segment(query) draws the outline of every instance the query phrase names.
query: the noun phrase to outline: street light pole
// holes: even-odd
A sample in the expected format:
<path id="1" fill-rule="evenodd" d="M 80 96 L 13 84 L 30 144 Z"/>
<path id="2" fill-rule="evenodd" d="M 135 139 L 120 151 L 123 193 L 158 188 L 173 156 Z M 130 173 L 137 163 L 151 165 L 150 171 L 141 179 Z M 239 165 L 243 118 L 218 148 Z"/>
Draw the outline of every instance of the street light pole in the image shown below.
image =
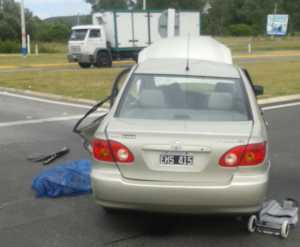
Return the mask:
<path id="1" fill-rule="evenodd" d="M 21 0 L 21 9 L 20 7 L 21 13 L 21 30 L 22 44 L 21 53 L 24 57 L 25 56 L 27 55 L 27 51 L 26 36 L 26 32 L 25 15 L 24 4 L 24 0 Z"/>
<path id="2" fill-rule="evenodd" d="M 146 10 L 147 8 L 147 0 L 143 0 L 143 10 Z"/>

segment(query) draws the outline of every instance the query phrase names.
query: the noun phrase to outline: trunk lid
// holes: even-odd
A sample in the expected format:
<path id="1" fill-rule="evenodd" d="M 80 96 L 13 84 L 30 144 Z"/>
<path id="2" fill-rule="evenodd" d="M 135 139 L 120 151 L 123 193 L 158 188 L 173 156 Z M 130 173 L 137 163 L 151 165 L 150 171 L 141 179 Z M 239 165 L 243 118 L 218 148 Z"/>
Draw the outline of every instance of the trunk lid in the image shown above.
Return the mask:
<path id="1" fill-rule="evenodd" d="M 236 122 L 205 122 L 146 120 L 114 118 L 110 122 L 107 128 L 107 135 L 108 139 L 117 141 L 127 146 L 136 159 L 132 165 L 117 164 L 124 178 L 140 180 L 161 181 L 195 182 L 210 185 L 222 185 L 229 184 L 237 168 L 227 169 L 220 167 L 218 163 L 221 156 L 230 149 L 236 146 L 247 144 L 252 130 L 252 121 Z M 171 165 L 161 165 L 161 156 L 167 154 L 179 154 L 193 156 L 193 166 Z"/>

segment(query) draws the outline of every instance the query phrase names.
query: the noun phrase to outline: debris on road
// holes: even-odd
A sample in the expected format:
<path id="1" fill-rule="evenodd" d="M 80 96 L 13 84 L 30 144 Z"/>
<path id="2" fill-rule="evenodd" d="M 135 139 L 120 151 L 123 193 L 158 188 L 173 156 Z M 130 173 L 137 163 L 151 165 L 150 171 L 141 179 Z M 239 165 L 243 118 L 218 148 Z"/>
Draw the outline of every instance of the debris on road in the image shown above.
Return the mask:
<path id="1" fill-rule="evenodd" d="M 37 163 L 42 162 L 44 166 L 45 165 L 48 165 L 53 162 L 57 159 L 69 153 L 70 151 L 66 146 L 59 151 L 50 154 L 44 155 L 46 154 L 36 154 L 31 156 L 27 158 L 28 160 Z"/>
<path id="2" fill-rule="evenodd" d="M 78 160 L 76 161 L 71 161 L 53 168 L 44 171 L 35 178 L 32 183 L 32 187 L 36 192 L 37 197 L 46 197 L 55 198 L 65 196 L 72 196 L 84 194 L 91 193 L 91 181 L 90 177 L 91 169 L 91 160 Z"/>
<path id="3" fill-rule="evenodd" d="M 258 216 L 253 215 L 249 218 L 248 227 L 249 232 L 253 233 L 255 231 L 263 233 L 268 234 L 279 236 L 283 238 L 287 238 L 289 234 L 290 227 L 295 227 L 298 222 L 298 203 L 293 199 L 286 199 L 282 205 L 274 200 L 268 201 L 264 203 L 263 207 Z"/>

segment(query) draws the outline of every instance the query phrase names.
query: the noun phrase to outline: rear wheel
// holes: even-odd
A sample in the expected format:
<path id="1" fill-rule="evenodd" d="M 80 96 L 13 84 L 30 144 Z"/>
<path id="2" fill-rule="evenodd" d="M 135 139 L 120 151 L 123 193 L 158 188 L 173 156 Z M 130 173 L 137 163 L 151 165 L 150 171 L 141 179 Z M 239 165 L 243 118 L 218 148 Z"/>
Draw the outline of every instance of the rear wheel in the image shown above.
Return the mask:
<path id="1" fill-rule="evenodd" d="M 252 215 L 249 219 L 248 224 L 248 231 L 251 233 L 255 232 L 257 225 L 257 217 L 256 215 Z"/>
<path id="2" fill-rule="evenodd" d="M 112 67 L 112 59 L 109 53 L 105 51 L 100 51 L 97 56 L 96 61 L 96 67 Z"/>
<path id="3" fill-rule="evenodd" d="M 89 63 L 79 63 L 79 66 L 82 68 L 86 68 L 84 69 L 89 68 L 91 67 L 91 64 Z"/>

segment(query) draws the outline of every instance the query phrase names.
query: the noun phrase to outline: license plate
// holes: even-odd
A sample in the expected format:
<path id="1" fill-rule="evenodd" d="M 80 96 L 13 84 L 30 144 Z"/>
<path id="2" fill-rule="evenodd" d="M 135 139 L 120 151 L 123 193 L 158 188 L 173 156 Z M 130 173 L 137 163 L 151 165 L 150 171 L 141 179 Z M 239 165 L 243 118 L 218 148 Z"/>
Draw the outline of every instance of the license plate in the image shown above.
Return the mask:
<path id="1" fill-rule="evenodd" d="M 160 155 L 160 164 L 163 166 L 191 166 L 193 165 L 194 157 L 188 153 L 176 154 L 169 153 L 165 153 Z"/>

